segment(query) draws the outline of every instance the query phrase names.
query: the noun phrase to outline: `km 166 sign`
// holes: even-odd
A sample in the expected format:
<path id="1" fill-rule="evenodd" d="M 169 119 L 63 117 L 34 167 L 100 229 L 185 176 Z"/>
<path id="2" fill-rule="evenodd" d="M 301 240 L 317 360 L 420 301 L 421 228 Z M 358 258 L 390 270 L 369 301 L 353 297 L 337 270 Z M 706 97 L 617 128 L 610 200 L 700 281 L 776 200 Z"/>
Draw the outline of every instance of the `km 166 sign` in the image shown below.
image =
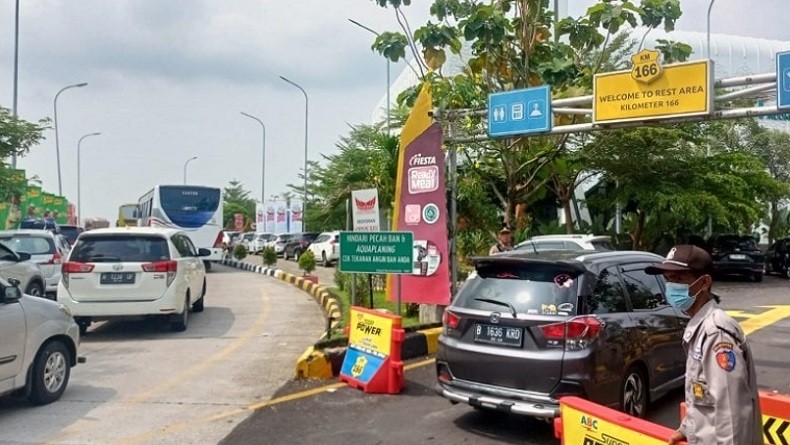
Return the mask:
<path id="1" fill-rule="evenodd" d="M 713 109 L 713 68 L 711 60 L 705 60 L 675 64 L 662 67 L 659 61 L 660 56 L 657 51 L 643 50 L 632 57 L 632 70 L 598 74 L 594 78 L 593 124 L 602 124 L 633 121 L 647 121 L 688 116 L 708 115 Z"/>

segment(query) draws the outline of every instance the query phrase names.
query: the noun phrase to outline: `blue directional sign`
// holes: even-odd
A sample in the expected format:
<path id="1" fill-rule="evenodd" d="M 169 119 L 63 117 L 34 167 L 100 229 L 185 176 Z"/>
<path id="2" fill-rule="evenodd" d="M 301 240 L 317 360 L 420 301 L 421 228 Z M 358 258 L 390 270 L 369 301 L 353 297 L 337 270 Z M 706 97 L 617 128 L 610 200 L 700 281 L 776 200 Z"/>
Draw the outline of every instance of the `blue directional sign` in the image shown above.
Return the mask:
<path id="1" fill-rule="evenodd" d="M 545 132 L 551 129 L 552 116 L 551 107 L 551 93 L 550 86 L 539 87 L 489 94 L 488 99 L 488 133 L 490 137 L 498 137 Z"/>
<path id="2" fill-rule="evenodd" d="M 776 54 L 777 68 L 777 107 L 780 109 L 790 108 L 790 51 Z"/>

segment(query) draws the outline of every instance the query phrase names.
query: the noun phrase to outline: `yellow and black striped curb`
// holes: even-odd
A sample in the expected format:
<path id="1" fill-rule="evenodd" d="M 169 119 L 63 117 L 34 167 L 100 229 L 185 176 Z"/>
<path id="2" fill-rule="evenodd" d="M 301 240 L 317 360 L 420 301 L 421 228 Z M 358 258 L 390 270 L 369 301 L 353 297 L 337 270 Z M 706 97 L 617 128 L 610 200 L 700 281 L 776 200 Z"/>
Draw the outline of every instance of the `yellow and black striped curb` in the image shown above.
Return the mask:
<path id="1" fill-rule="evenodd" d="M 342 317 L 342 307 L 339 300 L 329 291 L 327 287 L 316 284 L 302 277 L 296 276 L 278 269 L 272 269 L 242 261 L 231 259 L 223 259 L 220 264 L 256 273 L 266 275 L 276 278 L 294 285 L 308 293 L 320 304 L 327 318 L 331 318 L 331 324 L 332 328 L 337 328 Z"/>
<path id="2" fill-rule="evenodd" d="M 297 361 L 295 372 L 295 379 L 328 379 L 338 375 L 346 352 L 347 347 L 328 348 L 321 351 L 314 346 L 310 346 Z M 438 327 L 408 332 L 405 336 L 401 352 L 403 360 L 435 354 L 438 347 L 438 338 L 442 331 L 442 327 Z"/>

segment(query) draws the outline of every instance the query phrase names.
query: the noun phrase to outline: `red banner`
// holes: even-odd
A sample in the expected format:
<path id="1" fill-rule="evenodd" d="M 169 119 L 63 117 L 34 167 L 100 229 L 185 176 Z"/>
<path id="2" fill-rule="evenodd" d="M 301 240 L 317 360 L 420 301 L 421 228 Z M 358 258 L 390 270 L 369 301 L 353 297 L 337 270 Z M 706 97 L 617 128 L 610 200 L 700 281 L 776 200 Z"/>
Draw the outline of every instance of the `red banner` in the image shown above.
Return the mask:
<path id="1" fill-rule="evenodd" d="M 414 235 L 414 266 L 412 275 L 402 275 L 401 280 L 402 287 L 401 296 L 402 302 L 443 305 L 450 304 L 450 287 L 444 153 L 441 148 L 442 142 L 442 129 L 439 123 L 433 123 L 429 127 L 406 146 L 401 158 L 398 189 L 400 195 L 396 197 L 396 218 L 393 224 L 393 231 L 411 231 Z M 397 294 L 397 280 L 391 279 L 389 297 L 393 301 Z"/>

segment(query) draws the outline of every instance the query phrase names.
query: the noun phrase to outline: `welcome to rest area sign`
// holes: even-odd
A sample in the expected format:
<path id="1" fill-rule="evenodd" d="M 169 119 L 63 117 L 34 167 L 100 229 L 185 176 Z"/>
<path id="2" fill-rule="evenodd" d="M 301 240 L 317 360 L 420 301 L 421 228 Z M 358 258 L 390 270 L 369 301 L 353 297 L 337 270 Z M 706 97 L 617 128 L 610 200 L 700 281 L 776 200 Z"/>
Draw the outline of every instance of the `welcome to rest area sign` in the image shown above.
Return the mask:
<path id="1" fill-rule="evenodd" d="M 404 274 L 412 272 L 413 264 L 413 234 L 409 232 L 341 232 L 339 240 L 340 246 L 339 268 L 341 272 L 364 273 L 391 273 Z"/>

